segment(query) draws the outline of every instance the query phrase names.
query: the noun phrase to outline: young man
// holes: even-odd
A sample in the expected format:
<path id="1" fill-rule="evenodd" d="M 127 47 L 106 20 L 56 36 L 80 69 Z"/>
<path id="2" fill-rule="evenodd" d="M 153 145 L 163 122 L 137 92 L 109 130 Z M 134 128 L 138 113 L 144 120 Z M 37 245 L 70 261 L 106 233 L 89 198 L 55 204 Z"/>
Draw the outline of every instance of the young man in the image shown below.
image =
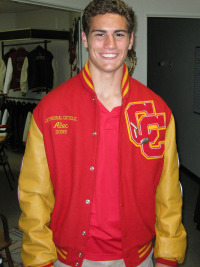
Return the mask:
<path id="1" fill-rule="evenodd" d="M 128 50 L 132 48 L 133 40 L 134 13 L 122 0 L 94 0 L 86 8 L 83 15 L 83 29 L 82 38 L 84 47 L 89 50 L 89 58 L 80 74 L 71 79 L 44 97 L 34 111 L 19 181 L 19 195 L 22 212 L 19 224 L 24 233 L 22 249 L 22 257 L 24 266 L 69 266 L 98 267 L 102 266 L 127 267 L 147 267 L 154 266 L 151 259 L 154 235 L 156 235 L 154 254 L 157 259 L 156 267 L 175 266 L 183 261 L 186 247 L 186 234 L 181 219 L 182 198 L 178 178 L 178 162 L 176 149 L 174 120 L 171 111 L 162 99 L 143 85 L 129 76 L 125 61 Z"/>

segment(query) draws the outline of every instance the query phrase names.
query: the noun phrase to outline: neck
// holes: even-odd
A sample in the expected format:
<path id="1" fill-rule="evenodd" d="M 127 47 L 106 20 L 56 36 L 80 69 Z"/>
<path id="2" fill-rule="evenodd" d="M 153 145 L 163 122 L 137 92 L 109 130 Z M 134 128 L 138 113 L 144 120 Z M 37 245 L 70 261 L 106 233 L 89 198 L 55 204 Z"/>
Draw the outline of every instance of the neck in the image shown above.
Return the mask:
<path id="1" fill-rule="evenodd" d="M 98 72 L 94 70 L 91 68 L 90 72 L 94 86 L 97 97 L 102 104 L 110 111 L 114 108 L 121 105 L 122 100 L 121 89 L 121 83 L 123 75 L 123 65 L 120 69 L 114 72 Z"/>

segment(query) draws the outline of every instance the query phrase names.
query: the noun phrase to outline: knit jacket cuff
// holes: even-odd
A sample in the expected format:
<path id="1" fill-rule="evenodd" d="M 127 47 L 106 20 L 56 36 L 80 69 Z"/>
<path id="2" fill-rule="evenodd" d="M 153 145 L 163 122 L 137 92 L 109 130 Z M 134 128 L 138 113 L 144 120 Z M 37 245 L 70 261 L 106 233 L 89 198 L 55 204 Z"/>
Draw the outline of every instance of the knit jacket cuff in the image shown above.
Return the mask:
<path id="1" fill-rule="evenodd" d="M 157 263 L 161 263 L 166 265 L 175 267 L 179 265 L 178 264 L 176 260 L 173 260 L 161 258 L 157 258 L 156 261 Z"/>

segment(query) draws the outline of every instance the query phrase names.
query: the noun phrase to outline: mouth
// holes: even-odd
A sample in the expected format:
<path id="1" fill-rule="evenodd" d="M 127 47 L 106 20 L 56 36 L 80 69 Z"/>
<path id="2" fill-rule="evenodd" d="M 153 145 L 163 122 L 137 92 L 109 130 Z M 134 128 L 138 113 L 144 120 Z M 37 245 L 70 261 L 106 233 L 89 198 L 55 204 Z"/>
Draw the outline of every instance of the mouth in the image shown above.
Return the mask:
<path id="1" fill-rule="evenodd" d="M 115 54 L 111 53 L 113 54 L 101 54 L 102 57 L 110 59 L 117 57 L 118 54 L 114 53 Z"/>

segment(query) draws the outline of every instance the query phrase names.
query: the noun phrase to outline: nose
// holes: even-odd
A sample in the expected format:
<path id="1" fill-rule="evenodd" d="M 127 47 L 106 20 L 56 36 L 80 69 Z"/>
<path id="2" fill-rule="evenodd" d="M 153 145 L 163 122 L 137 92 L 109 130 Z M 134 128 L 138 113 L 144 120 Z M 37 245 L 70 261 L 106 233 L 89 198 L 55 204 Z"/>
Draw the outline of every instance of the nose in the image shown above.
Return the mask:
<path id="1" fill-rule="evenodd" d="M 107 35 L 104 45 L 105 48 L 114 49 L 116 46 L 116 41 L 113 35 Z"/>

